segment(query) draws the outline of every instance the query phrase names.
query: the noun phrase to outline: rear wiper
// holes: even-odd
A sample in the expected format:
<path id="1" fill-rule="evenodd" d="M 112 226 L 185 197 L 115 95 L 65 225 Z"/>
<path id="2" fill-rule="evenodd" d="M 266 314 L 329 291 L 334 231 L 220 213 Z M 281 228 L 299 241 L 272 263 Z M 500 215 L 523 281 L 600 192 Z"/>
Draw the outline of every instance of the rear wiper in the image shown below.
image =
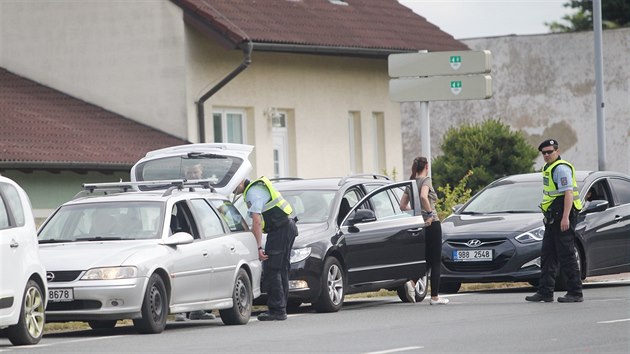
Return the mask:
<path id="1" fill-rule="evenodd" d="M 93 241 L 112 240 L 121 240 L 124 238 L 120 237 L 114 237 L 98 236 L 94 236 L 96 237 L 77 238 L 76 241 Z"/>
<path id="2" fill-rule="evenodd" d="M 41 244 L 56 243 L 60 243 L 73 242 L 76 240 L 60 239 L 49 239 L 47 240 L 39 240 L 38 243 Z"/>

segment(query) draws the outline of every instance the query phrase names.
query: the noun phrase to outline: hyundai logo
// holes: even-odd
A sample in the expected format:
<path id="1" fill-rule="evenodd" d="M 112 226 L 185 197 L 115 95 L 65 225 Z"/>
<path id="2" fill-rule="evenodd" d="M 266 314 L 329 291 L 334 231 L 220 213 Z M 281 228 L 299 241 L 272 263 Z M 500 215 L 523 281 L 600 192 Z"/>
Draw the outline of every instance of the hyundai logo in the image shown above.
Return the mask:
<path id="1" fill-rule="evenodd" d="M 478 247 L 482 245 L 482 242 L 480 240 L 476 239 L 472 239 L 467 242 L 466 245 L 470 247 Z"/>
<path id="2" fill-rule="evenodd" d="M 46 278 L 48 282 L 52 282 L 53 281 L 55 277 L 54 273 L 50 272 L 47 272 L 46 274 Z"/>

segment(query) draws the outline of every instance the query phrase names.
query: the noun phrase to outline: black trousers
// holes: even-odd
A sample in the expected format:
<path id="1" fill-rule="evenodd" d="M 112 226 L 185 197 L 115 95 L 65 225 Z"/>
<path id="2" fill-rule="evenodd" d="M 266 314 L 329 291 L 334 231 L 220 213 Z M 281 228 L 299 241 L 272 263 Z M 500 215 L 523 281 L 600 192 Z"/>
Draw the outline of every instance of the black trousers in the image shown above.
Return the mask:
<path id="1" fill-rule="evenodd" d="M 276 314 L 286 314 L 286 310 L 289 288 L 290 254 L 293 243 L 298 233 L 294 220 L 290 219 L 288 223 L 272 231 L 267 234 L 267 245 L 273 245 L 273 250 L 266 247 L 265 252 L 269 258 L 263 262 L 263 270 L 262 291 L 267 294 L 267 306 L 270 312 Z"/>
<path id="2" fill-rule="evenodd" d="M 438 221 L 434 221 L 425 229 L 426 235 L 426 244 L 425 255 L 430 271 L 430 282 L 431 296 L 433 297 L 438 296 L 441 272 L 442 242 L 442 234 L 441 223 Z"/>
<path id="3" fill-rule="evenodd" d="M 571 212 L 569 229 L 563 232 L 560 227 L 562 212 L 553 213 L 553 222 L 550 224 L 545 224 L 545 231 L 542 242 L 541 265 L 541 276 L 538 291 L 541 294 L 546 296 L 553 295 L 558 268 L 567 281 L 567 291 L 569 294 L 582 296 L 582 284 L 576 256 L 574 252 L 575 246 L 575 234 L 574 234 L 576 219 L 575 212 Z"/>

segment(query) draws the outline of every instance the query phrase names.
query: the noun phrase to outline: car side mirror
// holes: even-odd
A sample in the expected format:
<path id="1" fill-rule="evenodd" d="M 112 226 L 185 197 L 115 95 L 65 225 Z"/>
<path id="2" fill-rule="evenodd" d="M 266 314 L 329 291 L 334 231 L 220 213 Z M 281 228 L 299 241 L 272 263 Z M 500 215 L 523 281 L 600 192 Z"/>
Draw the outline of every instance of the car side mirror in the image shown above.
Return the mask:
<path id="1" fill-rule="evenodd" d="M 356 209 L 348 219 L 347 222 L 349 226 L 353 226 L 359 223 L 362 223 L 376 221 L 376 217 L 374 211 L 367 209 Z"/>
<path id="2" fill-rule="evenodd" d="M 162 244 L 169 246 L 174 246 L 193 243 L 194 240 L 192 235 L 186 232 L 178 232 L 168 237 Z"/>
<path id="3" fill-rule="evenodd" d="M 608 201 L 604 200 L 593 200 L 586 203 L 586 207 L 582 209 L 582 213 L 586 214 L 595 212 L 599 212 L 603 211 L 607 209 L 609 205 Z"/>
<path id="4" fill-rule="evenodd" d="M 451 209 L 453 213 L 455 213 L 464 205 L 462 204 L 457 204 L 455 205 L 451 208 Z"/>

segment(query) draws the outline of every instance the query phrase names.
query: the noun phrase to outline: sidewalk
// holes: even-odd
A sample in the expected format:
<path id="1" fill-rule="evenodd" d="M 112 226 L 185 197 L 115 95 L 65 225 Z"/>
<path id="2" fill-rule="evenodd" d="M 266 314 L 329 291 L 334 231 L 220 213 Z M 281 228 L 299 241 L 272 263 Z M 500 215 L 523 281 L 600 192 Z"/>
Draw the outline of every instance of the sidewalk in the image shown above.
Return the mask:
<path id="1" fill-rule="evenodd" d="M 611 282 L 626 281 L 630 281 L 630 273 L 621 273 L 617 274 L 607 275 L 597 276 L 587 277 L 585 281 L 586 282 Z"/>

